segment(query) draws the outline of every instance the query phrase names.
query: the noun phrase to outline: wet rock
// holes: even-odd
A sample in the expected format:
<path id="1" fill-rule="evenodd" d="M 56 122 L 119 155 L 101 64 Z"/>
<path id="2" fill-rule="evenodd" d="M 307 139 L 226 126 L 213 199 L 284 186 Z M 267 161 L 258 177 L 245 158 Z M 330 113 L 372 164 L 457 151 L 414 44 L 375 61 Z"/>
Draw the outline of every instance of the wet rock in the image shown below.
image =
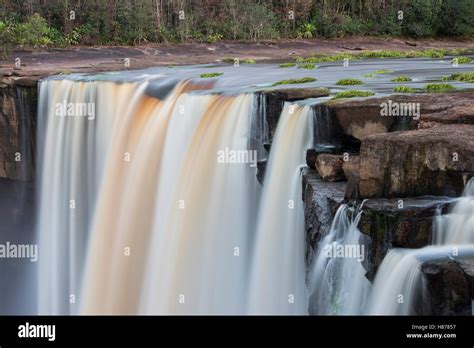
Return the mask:
<path id="1" fill-rule="evenodd" d="M 360 151 L 359 190 L 361 198 L 388 197 L 405 197 L 427 195 L 458 196 L 462 193 L 467 175 L 474 173 L 474 125 L 454 125 L 441 125 L 421 130 L 374 135 L 364 139 Z"/>
<path id="2" fill-rule="evenodd" d="M 257 161 L 257 172 L 256 176 L 259 183 L 262 185 L 264 184 L 265 173 L 266 173 L 267 160 Z"/>
<path id="3" fill-rule="evenodd" d="M 319 174 L 323 180 L 328 181 L 341 181 L 346 179 L 343 170 L 343 157 L 339 155 L 325 154 L 319 154 L 316 159 L 316 168 Z"/>
<path id="4" fill-rule="evenodd" d="M 16 86 L 9 85 L 9 87 L 0 89 L 0 178 L 24 180 L 32 180 L 34 177 L 35 163 L 34 154 L 36 150 L 36 121 L 37 95 L 36 88 Z"/>
<path id="5" fill-rule="evenodd" d="M 316 88 L 287 88 L 271 89 L 257 92 L 263 94 L 264 100 L 266 120 L 269 130 L 269 139 L 272 140 L 274 135 L 281 112 L 285 101 L 295 101 L 310 98 L 316 98 L 330 95 L 329 92 L 326 88 Z"/>
<path id="6" fill-rule="evenodd" d="M 311 254 L 312 250 L 323 235 L 324 236 L 329 233 L 333 218 L 337 210 L 344 200 L 345 182 L 329 182 L 323 181 L 315 170 L 308 170 L 303 176 L 303 194 L 306 232 L 308 249 L 307 257 Z"/>
<path id="7" fill-rule="evenodd" d="M 447 197 L 440 197 L 426 196 L 422 197 L 399 199 L 369 199 L 364 202 L 363 213 L 358 227 L 361 233 L 368 235 L 371 240 L 371 245 L 368 249 L 368 260 L 367 277 L 371 280 L 375 275 L 375 273 L 389 249 L 393 247 L 412 248 L 418 248 L 426 246 L 430 244 L 433 221 L 433 217 L 437 212 L 446 213 L 453 200 Z"/>
<path id="8" fill-rule="evenodd" d="M 430 315 L 472 315 L 471 293 L 469 281 L 466 277 L 464 272 L 454 259 L 449 261 L 434 261 L 424 262 L 421 269 L 426 279 L 426 286 Z"/>

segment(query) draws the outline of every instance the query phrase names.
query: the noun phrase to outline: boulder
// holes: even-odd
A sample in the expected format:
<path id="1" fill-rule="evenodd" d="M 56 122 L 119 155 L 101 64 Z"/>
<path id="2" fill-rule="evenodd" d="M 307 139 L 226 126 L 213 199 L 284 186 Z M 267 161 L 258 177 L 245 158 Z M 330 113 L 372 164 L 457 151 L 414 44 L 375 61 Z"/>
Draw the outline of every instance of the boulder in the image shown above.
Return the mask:
<path id="1" fill-rule="evenodd" d="M 343 170 L 343 156 L 330 154 L 319 154 L 316 159 L 316 168 L 319 174 L 323 180 L 328 181 L 340 181 L 345 180 L 345 176 Z"/>
<path id="2" fill-rule="evenodd" d="M 427 196 L 421 197 L 402 199 L 369 199 L 364 202 L 362 215 L 358 227 L 361 233 L 369 236 L 371 240 L 370 248 L 368 248 L 368 255 L 367 278 L 372 279 L 375 275 L 375 273 L 389 249 L 393 247 L 412 248 L 420 248 L 430 244 L 433 224 L 433 217 L 438 213 L 446 213 L 454 199 L 446 197 L 440 197 Z"/>
<path id="3" fill-rule="evenodd" d="M 453 260 L 432 261 L 424 262 L 421 268 L 426 280 L 426 286 L 428 301 L 428 306 L 430 310 L 430 315 L 472 315 L 472 308 L 470 284 L 464 272 L 457 262 Z"/>
<path id="4" fill-rule="evenodd" d="M 364 139 L 360 150 L 359 181 L 359 187 L 360 198 L 393 197 L 405 197 L 427 195 L 458 196 L 462 193 L 466 179 L 474 173 L 474 125 L 451 124 L 453 125 L 442 125 L 414 131 L 400 132 L 373 135 Z"/>

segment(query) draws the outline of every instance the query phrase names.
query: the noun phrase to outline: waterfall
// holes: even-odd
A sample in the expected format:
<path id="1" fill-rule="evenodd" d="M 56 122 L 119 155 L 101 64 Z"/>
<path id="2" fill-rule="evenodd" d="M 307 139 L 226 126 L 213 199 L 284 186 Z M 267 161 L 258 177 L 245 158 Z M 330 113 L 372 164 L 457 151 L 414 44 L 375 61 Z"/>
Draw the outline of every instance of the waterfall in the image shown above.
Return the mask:
<path id="1" fill-rule="evenodd" d="M 432 261 L 453 259 L 453 250 L 457 251 L 455 257 L 461 258 L 466 257 L 472 258 L 474 254 L 473 242 L 474 228 L 474 179 L 471 179 L 466 186 L 462 197 L 458 200 L 450 213 L 442 216 L 435 216 L 433 229 L 434 245 L 418 249 L 392 249 L 385 257 L 376 275 L 370 297 L 368 309 L 368 314 L 405 315 L 422 314 L 426 312 L 424 308 L 426 292 L 425 287 L 425 280 L 421 270 L 422 263 L 426 261 Z"/>
<path id="2" fill-rule="evenodd" d="M 474 177 L 467 184 L 464 190 L 462 197 L 460 197 L 450 213 L 443 215 L 436 215 L 434 223 L 433 244 L 437 245 L 456 244 L 474 244 Z"/>
<path id="3" fill-rule="evenodd" d="M 308 314 L 308 302 L 305 281 L 306 266 L 304 262 L 305 248 L 303 203 L 302 198 L 301 170 L 305 165 L 305 150 L 310 148 L 312 144 L 312 130 L 313 114 L 310 105 L 302 106 L 294 104 L 285 103 L 275 134 L 270 155 L 261 203 L 259 208 L 255 244 L 252 260 L 249 306 L 249 312 L 255 314 Z"/>
<path id="4" fill-rule="evenodd" d="M 43 80 L 40 85 L 38 138 L 40 166 L 38 235 L 39 241 L 38 313 L 43 314 L 243 314 L 248 313 L 271 314 L 307 313 L 304 255 L 304 221 L 302 204 L 301 169 L 305 161 L 305 150 L 312 145 L 310 106 L 285 105 L 276 134 L 268 166 L 269 172 L 263 192 L 256 178 L 256 162 L 265 150 L 262 143 L 269 138 L 261 97 L 251 93 L 231 95 L 208 92 L 212 85 L 187 81 L 178 82 L 154 77 L 131 82 L 119 82 L 84 78 Z M 86 117 L 58 112 L 62 107 L 90 112 Z"/>
<path id="5" fill-rule="evenodd" d="M 365 308 L 370 285 L 369 281 L 365 276 L 366 272 L 362 265 L 366 255 L 363 236 L 357 228 L 362 212 L 362 205 L 356 208 L 343 204 L 339 208 L 332 223 L 330 231 L 318 244 L 315 255 L 312 260 L 308 276 L 309 287 L 312 293 L 310 300 L 310 310 L 312 314 L 323 315 L 350 314 L 362 314 Z"/>

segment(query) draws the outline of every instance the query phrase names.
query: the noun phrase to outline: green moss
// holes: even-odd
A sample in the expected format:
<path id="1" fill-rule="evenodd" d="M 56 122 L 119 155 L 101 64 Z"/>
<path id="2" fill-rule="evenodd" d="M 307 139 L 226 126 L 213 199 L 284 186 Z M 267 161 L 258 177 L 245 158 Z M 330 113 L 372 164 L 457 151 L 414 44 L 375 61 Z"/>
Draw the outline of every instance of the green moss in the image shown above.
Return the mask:
<path id="1" fill-rule="evenodd" d="M 302 78 L 294 79 L 282 80 L 277 82 L 272 85 L 274 86 L 290 84 L 297 84 L 308 83 L 312 82 L 317 81 L 317 79 L 309 77 L 306 77 Z"/>
<path id="2" fill-rule="evenodd" d="M 474 51 L 471 49 L 454 49 L 450 50 L 446 49 L 425 49 L 427 50 L 413 51 L 381 50 L 382 51 L 366 51 L 355 53 L 327 54 L 314 54 L 306 58 L 300 57 L 296 57 L 296 61 L 302 63 L 317 63 L 324 62 L 341 61 L 347 58 L 351 60 L 383 58 L 442 58 L 448 55 L 457 56 L 461 54 L 470 54 Z"/>
<path id="3" fill-rule="evenodd" d="M 466 72 L 464 73 L 456 73 L 449 76 L 446 76 L 442 78 L 443 81 L 447 81 L 451 80 L 463 82 L 474 83 L 474 72 Z"/>
<path id="4" fill-rule="evenodd" d="M 280 64 L 279 67 L 282 68 L 287 68 L 296 66 L 296 64 L 294 63 L 282 63 L 284 64 Z"/>
<path id="5" fill-rule="evenodd" d="M 363 81 L 357 79 L 349 78 L 345 78 L 347 79 L 342 79 L 336 82 L 338 83 L 335 84 L 340 85 L 360 85 L 364 83 Z"/>
<path id="6" fill-rule="evenodd" d="M 345 91 L 337 93 L 332 99 L 352 98 L 357 97 L 364 97 L 373 96 L 375 93 L 369 91 L 351 90 L 347 90 L 349 91 Z"/>
<path id="7" fill-rule="evenodd" d="M 408 82 L 413 80 L 408 76 L 402 75 L 392 79 L 391 81 L 394 82 Z"/>
<path id="8" fill-rule="evenodd" d="M 377 70 L 371 73 L 364 74 L 363 76 L 369 78 L 373 78 L 378 76 L 379 75 L 392 73 L 394 71 L 390 70 Z"/>
<path id="9" fill-rule="evenodd" d="M 455 87 L 449 84 L 445 84 L 441 83 L 443 84 L 428 84 L 423 87 L 423 89 L 427 92 L 433 93 L 440 92 L 447 92 L 452 91 L 456 89 Z"/>
<path id="10" fill-rule="evenodd" d="M 204 73 L 199 76 L 202 78 L 211 78 L 219 76 L 224 74 L 222 73 L 217 72 L 213 72 L 211 73 Z"/>
<path id="11" fill-rule="evenodd" d="M 458 64 L 468 64 L 472 62 L 472 58 L 464 56 L 459 56 L 461 57 L 457 57 L 452 60 L 456 60 Z"/>
<path id="12" fill-rule="evenodd" d="M 310 69 L 315 69 L 316 67 L 314 63 L 305 63 L 301 64 L 297 67 L 303 69 L 307 69 L 312 70 Z"/>
<path id="13" fill-rule="evenodd" d="M 416 92 L 416 89 L 408 86 L 398 86 L 394 88 L 394 92 L 401 93 L 412 93 Z"/>
<path id="14" fill-rule="evenodd" d="M 243 63 L 248 64 L 256 64 L 256 60 L 255 59 L 247 58 L 248 59 L 244 59 L 243 62 Z"/>
<path id="15" fill-rule="evenodd" d="M 234 63 L 235 58 L 227 57 L 222 60 L 222 61 L 226 63 Z"/>

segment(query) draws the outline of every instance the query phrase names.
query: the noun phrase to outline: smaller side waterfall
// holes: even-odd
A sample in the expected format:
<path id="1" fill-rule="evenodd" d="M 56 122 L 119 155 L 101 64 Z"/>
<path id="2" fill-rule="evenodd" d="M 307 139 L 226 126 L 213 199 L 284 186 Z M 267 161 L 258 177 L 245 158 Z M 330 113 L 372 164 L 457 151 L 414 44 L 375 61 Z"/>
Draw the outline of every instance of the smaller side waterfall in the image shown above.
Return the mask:
<path id="1" fill-rule="evenodd" d="M 333 221 L 329 234 L 322 239 L 319 244 L 311 264 L 308 279 L 309 287 L 312 292 L 310 300 L 310 313 L 321 315 L 348 314 L 361 314 L 365 307 L 370 286 L 369 280 L 365 277 L 365 270 L 361 263 L 366 257 L 365 246 L 363 242 L 363 236 L 357 228 L 362 212 L 362 206 L 355 208 L 343 205 L 339 208 Z"/>
<path id="2" fill-rule="evenodd" d="M 474 244 L 474 179 L 471 179 L 466 186 L 462 195 L 449 214 L 441 215 L 436 216 L 434 223 L 433 244 L 437 245 L 456 244 Z"/>
<path id="3" fill-rule="evenodd" d="M 474 239 L 474 178 L 466 186 L 462 197 L 458 200 L 450 213 L 442 216 L 436 216 L 433 229 L 434 245 L 419 249 L 392 249 L 385 257 L 377 273 L 371 293 L 368 310 L 368 314 L 406 315 L 423 314 L 428 311 L 424 307 L 426 294 L 425 279 L 421 269 L 423 262 L 445 260 L 456 258 L 467 258 L 472 259 L 474 255 L 473 243 Z"/>
<path id="4" fill-rule="evenodd" d="M 371 296 L 368 314 L 379 315 L 411 315 L 415 314 L 414 310 L 415 304 L 415 299 L 423 288 L 423 284 L 421 269 L 421 263 L 417 256 L 417 250 L 401 249 L 392 249 L 385 257 L 375 279 Z"/>

